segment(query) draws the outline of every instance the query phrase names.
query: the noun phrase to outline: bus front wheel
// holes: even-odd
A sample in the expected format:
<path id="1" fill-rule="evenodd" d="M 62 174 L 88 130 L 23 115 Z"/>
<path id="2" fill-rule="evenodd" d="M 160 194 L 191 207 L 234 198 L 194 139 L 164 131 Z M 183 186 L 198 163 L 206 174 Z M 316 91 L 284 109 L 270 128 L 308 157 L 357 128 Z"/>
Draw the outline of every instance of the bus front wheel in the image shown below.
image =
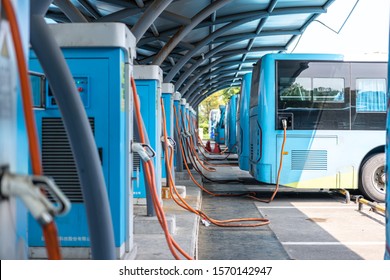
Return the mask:
<path id="1" fill-rule="evenodd" d="M 372 156 L 366 160 L 362 167 L 361 176 L 361 187 L 360 189 L 364 195 L 368 198 L 377 202 L 384 202 L 385 200 L 386 183 L 385 160 L 385 153 L 379 153 Z"/>

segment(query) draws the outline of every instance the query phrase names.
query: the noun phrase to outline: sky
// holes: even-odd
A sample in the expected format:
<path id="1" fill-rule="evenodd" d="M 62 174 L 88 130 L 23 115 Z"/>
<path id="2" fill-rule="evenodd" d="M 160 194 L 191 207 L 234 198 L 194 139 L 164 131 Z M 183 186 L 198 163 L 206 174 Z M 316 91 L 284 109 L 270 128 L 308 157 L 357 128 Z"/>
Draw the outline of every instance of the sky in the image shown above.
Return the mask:
<path id="1" fill-rule="evenodd" d="M 301 53 L 328 53 L 343 54 L 345 60 L 388 60 L 389 21 L 390 5 L 390 0 L 359 0 L 354 10 L 345 24 L 341 31 L 337 34 L 326 27 L 322 24 L 316 21 L 312 22 L 307 28 L 299 41 L 292 42 L 288 52 Z M 327 13 L 320 16 L 316 19 L 338 32 L 357 0 L 336 0 L 329 8 Z"/>

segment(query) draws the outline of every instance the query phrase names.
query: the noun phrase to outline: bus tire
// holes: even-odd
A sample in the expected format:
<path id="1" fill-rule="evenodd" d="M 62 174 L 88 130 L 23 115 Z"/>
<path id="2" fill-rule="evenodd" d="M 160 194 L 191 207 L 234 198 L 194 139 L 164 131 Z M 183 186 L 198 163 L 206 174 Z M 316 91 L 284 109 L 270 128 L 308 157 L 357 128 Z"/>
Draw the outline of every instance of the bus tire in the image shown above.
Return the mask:
<path id="1" fill-rule="evenodd" d="M 373 155 L 367 159 L 364 163 L 362 167 L 361 174 L 361 184 L 360 189 L 363 194 L 369 199 L 373 200 L 377 202 L 384 202 L 385 200 L 386 183 L 385 162 L 386 162 L 385 153 L 379 153 Z"/>

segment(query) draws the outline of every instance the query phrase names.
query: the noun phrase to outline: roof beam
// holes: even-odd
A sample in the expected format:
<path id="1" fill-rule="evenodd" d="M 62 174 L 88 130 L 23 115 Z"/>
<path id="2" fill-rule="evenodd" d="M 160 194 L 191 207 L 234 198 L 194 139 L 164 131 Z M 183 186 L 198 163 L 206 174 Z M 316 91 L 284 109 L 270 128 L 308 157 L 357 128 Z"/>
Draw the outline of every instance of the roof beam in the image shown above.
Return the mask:
<path id="1" fill-rule="evenodd" d="M 262 32 L 264 26 L 268 18 L 262 18 L 257 26 L 255 34 L 258 35 Z M 269 5 L 269 6 L 267 10 L 268 13 L 272 14 L 273 10 L 274 10 L 278 0 L 272 0 Z M 249 40 L 247 47 L 247 50 L 251 50 L 254 44 L 256 37 L 253 38 Z M 247 57 L 247 53 L 242 56 L 242 61 L 240 64 L 238 69 L 240 70 Z M 238 71 L 236 74 L 236 78 L 238 75 Z M 234 80 L 233 81 L 234 83 Z"/>
<path id="2" fill-rule="evenodd" d="M 151 23 L 150 29 L 156 37 L 157 35 L 158 37 L 159 33 L 157 29 L 157 28 L 154 23 L 152 25 Z M 176 65 L 175 64 L 175 62 L 173 58 L 172 57 L 168 57 L 168 59 L 172 66 Z M 164 44 L 162 43 L 164 42 L 159 41 L 158 42 L 161 46 L 162 48 Z"/>
<path id="3" fill-rule="evenodd" d="M 237 79 L 238 75 L 237 77 L 230 77 L 231 76 L 236 74 L 234 73 L 238 70 L 236 69 L 230 69 L 232 70 L 227 70 L 221 71 L 220 75 L 217 77 L 219 78 L 209 79 L 217 73 L 213 72 L 215 73 L 208 73 L 207 76 L 199 80 L 197 84 L 192 85 L 192 86 L 188 91 L 188 92 L 187 96 L 191 96 L 199 87 L 205 88 L 203 87 L 208 84 L 207 80 L 212 81 L 222 81 L 220 80 L 226 81 L 230 80 L 233 84 L 235 78 Z M 250 68 L 246 70 L 240 70 L 237 72 L 249 72 L 253 69 L 251 68 Z M 220 78 L 224 78 L 227 77 L 229 78 L 223 79 Z"/>
<path id="4" fill-rule="evenodd" d="M 211 88 L 207 91 L 196 95 L 192 98 L 191 98 L 189 102 L 194 108 L 198 106 L 201 102 L 209 96 L 215 93 L 220 90 L 227 88 L 233 87 L 240 86 L 240 83 L 236 83 L 232 85 L 234 86 L 230 86 L 230 83 L 226 82 L 228 83 L 224 83 L 218 86 L 215 86 Z"/>
<path id="5" fill-rule="evenodd" d="M 247 18 L 255 17 L 259 18 L 258 15 L 260 14 L 264 14 L 266 10 L 259 10 L 257 11 L 249 12 L 221 17 L 216 19 L 215 22 L 210 21 L 210 23 L 205 25 L 205 20 L 194 28 L 195 29 L 208 26 L 210 26 L 215 24 L 219 24 L 233 21 L 244 20 Z M 294 7 L 292 8 L 274 9 L 270 16 L 276 16 L 286 14 L 312 13 L 320 14 L 326 12 L 326 9 L 319 7 L 302 7 L 298 10 L 299 9 Z M 160 32 L 160 36 L 169 37 L 177 31 L 177 27 L 169 30 L 164 31 Z M 139 43 L 141 45 L 149 43 L 154 41 L 159 38 L 151 37 L 143 38 Z M 223 41 L 215 38 L 214 42 Z"/>
<path id="6" fill-rule="evenodd" d="M 235 27 L 254 20 L 262 18 L 260 22 L 254 35 L 250 35 L 251 41 L 248 45 L 248 49 L 252 48 L 255 39 L 261 32 L 265 23 L 265 20 L 270 16 L 285 14 L 296 14 L 306 12 L 312 12 L 317 11 L 324 12 L 324 9 L 316 7 L 315 9 L 312 7 L 302 7 L 302 9 L 291 8 L 275 9 L 276 4 L 277 0 L 273 0 L 267 10 L 268 11 L 259 11 L 254 14 L 252 12 L 244 13 L 248 15 L 247 16 L 224 26 L 216 31 L 197 43 L 196 47 L 192 50 L 186 53 L 182 59 L 178 61 L 172 69 L 167 75 L 164 80 L 164 82 L 171 82 L 174 77 L 193 55 L 203 47 L 211 42 L 215 43 L 217 41 L 215 39 L 221 35 L 225 32 Z M 180 79 L 180 83 L 176 87 L 180 87 L 184 79 Z M 267 36 L 277 35 L 281 35 L 279 34 L 270 34 Z M 215 23 L 219 20 L 217 19 L 213 22 Z M 295 29 L 293 32 L 297 32 Z"/>
<path id="7" fill-rule="evenodd" d="M 139 7 L 136 4 L 130 1 L 126 0 L 110 0 L 110 4 L 111 4 L 121 7 Z"/>
<path id="8" fill-rule="evenodd" d="M 71 22 L 79 22 L 77 23 L 84 22 L 89 22 L 89 21 L 73 4 L 70 0 L 54 0 L 53 3 L 54 4 L 68 17 Z"/>
<path id="9" fill-rule="evenodd" d="M 264 10 L 257 10 L 253 11 L 218 17 L 216 18 L 215 22 L 208 20 L 204 21 L 198 25 L 193 29 L 196 29 L 226 23 L 243 19 L 254 16 L 260 13 L 264 13 Z M 307 6 L 303 7 L 299 7 L 279 8 L 273 10 L 272 16 L 286 15 L 293 14 L 309 14 L 313 13 L 317 14 L 326 13 L 326 9 L 322 7 L 314 6 Z M 177 31 L 177 27 L 160 32 L 165 35 L 172 35 Z"/>
<path id="10" fill-rule="evenodd" d="M 176 32 L 170 40 L 160 51 L 155 57 L 152 63 L 154 65 L 161 65 L 162 63 L 177 45 L 181 41 L 199 24 L 207 17 L 220 8 L 231 2 L 233 0 L 218 0 L 208 6 L 202 10 L 191 19 L 191 24 L 183 26 Z"/>
<path id="11" fill-rule="evenodd" d="M 253 20 L 255 20 L 268 15 L 266 13 L 256 14 L 255 16 L 232 22 L 220 28 L 203 39 L 197 43 L 195 48 L 194 49 L 187 52 L 183 57 L 175 66 L 166 77 L 163 82 L 170 82 L 173 78 L 179 71 L 188 61 L 191 57 L 195 55 L 199 50 L 205 46 L 224 33 L 230 30 L 235 27 L 242 25 Z"/>
<path id="12" fill-rule="evenodd" d="M 96 20 L 97 21 L 102 21 L 106 22 L 115 21 L 122 21 L 127 18 L 131 17 L 144 12 L 152 4 L 152 2 L 147 3 L 142 7 L 137 6 L 126 1 L 126 8 L 116 12 L 107 15 Z M 166 10 L 163 10 L 159 16 L 159 17 L 184 25 L 188 24 L 192 21 L 188 18 Z M 156 36 L 152 36 L 147 38 L 151 42 L 156 40 Z M 137 45 L 144 45 L 143 41 L 146 39 L 142 39 Z"/>
<path id="13" fill-rule="evenodd" d="M 220 37 L 215 39 L 212 43 L 219 43 L 223 42 L 234 41 L 238 39 L 242 39 L 240 41 L 257 38 L 257 37 L 268 36 L 292 35 L 300 35 L 301 33 L 300 29 L 290 29 L 288 30 L 272 30 L 262 31 L 261 33 L 251 32 L 236 34 L 229 35 Z"/>
<path id="14" fill-rule="evenodd" d="M 178 89 L 184 82 L 195 70 L 196 69 L 208 59 L 209 59 L 214 56 L 214 55 L 220 51 L 221 51 L 230 45 L 238 42 L 242 40 L 238 39 L 235 41 L 227 42 L 218 46 L 211 51 L 206 54 L 202 57 L 198 58 L 195 63 L 194 63 L 187 69 L 184 72 L 175 83 Z"/>
<path id="15" fill-rule="evenodd" d="M 143 1 L 144 0 L 134 0 L 134 1 L 139 8 L 143 8 L 145 5 Z"/>
<path id="16" fill-rule="evenodd" d="M 232 80 L 231 76 L 230 78 L 223 79 L 216 81 L 213 80 L 206 83 L 202 86 L 197 88 L 198 92 L 202 92 L 208 88 L 211 89 L 215 88 L 223 84 L 227 84 L 231 83 L 231 78 Z M 187 97 L 188 102 L 192 101 L 195 97 L 197 95 L 191 95 Z"/>
<path id="17" fill-rule="evenodd" d="M 145 64 L 143 65 L 150 63 L 153 59 L 154 56 L 148 56 L 150 57 L 146 57 L 140 60 L 138 60 L 140 64 Z M 178 59 L 179 59 L 183 56 L 179 53 L 174 52 L 176 53 L 172 53 L 168 56 L 170 57 Z M 155 52 L 156 48 L 147 46 L 146 46 L 143 48 L 142 49 Z M 190 62 L 194 63 L 197 61 L 193 60 Z"/>
<path id="18" fill-rule="evenodd" d="M 170 21 L 178 23 L 181 25 L 187 25 L 191 24 L 191 19 L 187 17 L 168 11 L 165 10 L 160 16 L 160 17 Z"/>
<path id="19" fill-rule="evenodd" d="M 46 18 L 49 18 L 57 22 L 67 23 L 72 21 L 69 20 L 69 19 L 65 14 L 61 13 L 53 12 L 49 10 L 45 15 Z"/>
<path id="20" fill-rule="evenodd" d="M 102 16 L 100 12 L 92 5 L 91 4 L 88 0 L 77 0 L 80 4 L 90 15 L 96 19 L 100 18 Z"/>
<path id="21" fill-rule="evenodd" d="M 137 43 L 158 17 L 169 5 L 173 0 L 155 0 L 146 10 L 141 17 L 137 22 L 132 28 L 131 30 L 133 34 L 136 38 Z"/>
<path id="22" fill-rule="evenodd" d="M 212 79 L 212 77 L 217 75 L 219 73 L 218 78 L 214 78 L 216 80 L 220 79 L 219 78 L 229 76 L 233 74 L 238 70 L 236 69 L 226 69 L 222 67 L 208 73 L 204 76 L 203 76 L 198 80 L 197 84 L 193 85 L 192 88 L 195 86 L 199 86 L 206 82 L 207 80 Z M 247 67 L 238 71 L 242 72 L 248 72 L 252 71 L 253 67 Z M 191 93 L 190 89 L 188 95 L 192 94 Z"/>
<path id="23" fill-rule="evenodd" d="M 299 30 L 292 30 L 290 31 L 269 31 L 263 32 L 259 34 L 253 33 L 247 33 L 241 34 L 234 35 L 234 37 L 230 36 L 229 35 L 229 39 L 234 39 L 221 44 L 212 50 L 203 57 L 198 59 L 196 63 L 186 70 L 179 78 L 175 84 L 179 88 L 184 82 L 192 73 L 195 69 L 201 65 L 205 60 L 215 55 L 227 47 L 231 45 L 250 38 L 254 38 L 264 36 L 292 35 L 296 34 L 300 34 Z M 164 80 L 165 83 L 172 77 L 168 74 Z M 179 60 L 175 66 L 169 73 L 171 73 L 177 66 L 181 60 Z"/>
<path id="24" fill-rule="evenodd" d="M 219 67 L 223 67 L 228 66 L 228 67 L 234 65 L 238 65 L 241 60 L 231 60 L 233 61 L 229 61 L 223 62 L 218 65 Z M 246 63 L 250 63 L 254 64 L 257 63 L 260 58 L 255 58 L 257 59 L 250 59 L 246 60 Z"/>
<path id="25" fill-rule="evenodd" d="M 138 8 L 128 7 L 129 8 L 125 8 L 118 11 L 96 19 L 96 22 L 113 22 L 124 21 L 126 18 L 134 16 L 142 12 L 142 10 Z"/>
<path id="26" fill-rule="evenodd" d="M 236 55 L 243 54 L 249 52 L 271 51 L 276 50 L 284 51 L 285 49 L 284 47 L 276 46 L 270 46 L 268 47 L 254 48 L 250 51 L 242 49 L 230 51 L 225 51 L 223 56 L 208 65 L 204 67 L 188 81 L 184 87 L 180 90 L 179 90 L 182 94 L 184 96 L 189 88 L 198 78 L 209 70 L 214 67 L 221 62 L 226 60 L 227 59 Z M 222 56 L 222 52 L 218 54 Z"/>

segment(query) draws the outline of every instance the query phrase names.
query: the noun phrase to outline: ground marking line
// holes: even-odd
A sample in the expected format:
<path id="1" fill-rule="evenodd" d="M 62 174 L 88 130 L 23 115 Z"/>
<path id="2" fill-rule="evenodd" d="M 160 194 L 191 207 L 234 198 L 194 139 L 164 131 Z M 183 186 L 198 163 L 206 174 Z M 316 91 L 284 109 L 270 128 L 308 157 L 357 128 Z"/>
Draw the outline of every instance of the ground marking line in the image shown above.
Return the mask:
<path id="1" fill-rule="evenodd" d="M 351 241 L 353 242 L 281 242 L 283 246 L 284 245 L 290 245 L 288 246 L 295 245 L 301 246 L 306 245 L 312 245 L 310 246 L 323 245 L 327 246 L 330 245 L 355 245 L 366 246 L 379 245 L 383 245 L 386 243 L 383 241 L 371 241 L 373 242 L 368 241 L 364 242 L 366 241 L 358 242 L 360 241 L 355 242 Z"/>
<path id="2" fill-rule="evenodd" d="M 357 205 L 353 205 L 349 206 L 345 205 L 347 206 L 257 206 L 258 209 L 346 209 L 357 208 Z"/>

